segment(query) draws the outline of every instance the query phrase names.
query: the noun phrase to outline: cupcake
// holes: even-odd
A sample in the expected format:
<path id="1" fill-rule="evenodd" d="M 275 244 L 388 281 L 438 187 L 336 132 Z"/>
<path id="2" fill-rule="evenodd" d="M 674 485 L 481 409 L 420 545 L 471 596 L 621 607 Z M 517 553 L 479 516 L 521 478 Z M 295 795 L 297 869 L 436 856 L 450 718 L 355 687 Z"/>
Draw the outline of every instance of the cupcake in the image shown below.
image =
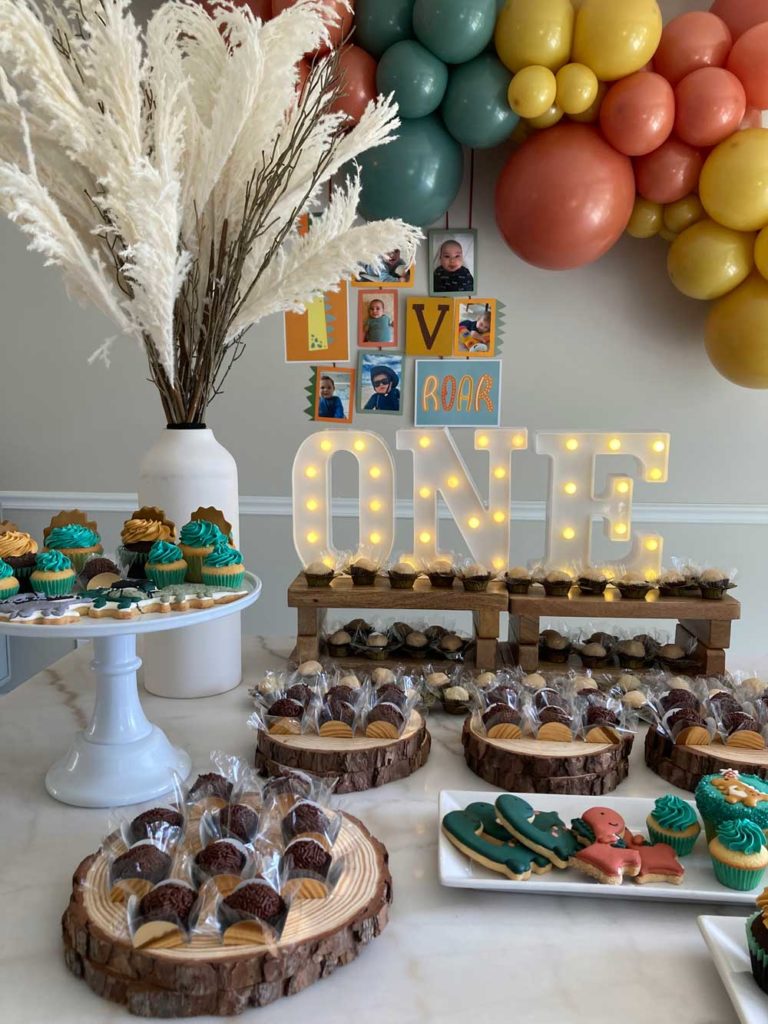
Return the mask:
<path id="1" fill-rule="evenodd" d="M 329 587 L 334 577 L 334 570 L 323 562 L 318 560 L 311 563 L 305 567 L 303 571 L 308 587 L 314 588 Z"/>
<path id="2" fill-rule="evenodd" d="M 653 589 L 652 585 L 646 580 L 642 574 L 630 572 L 625 574 L 616 581 L 616 585 L 620 592 L 623 599 L 628 600 L 644 600 L 649 591 Z"/>
<path id="3" fill-rule="evenodd" d="M 188 565 L 187 578 L 189 582 L 202 582 L 203 562 L 219 543 L 226 545 L 228 536 L 222 532 L 218 525 L 209 520 L 193 518 L 180 531 L 179 544 L 183 556 L 186 560 Z"/>
<path id="4" fill-rule="evenodd" d="M 52 519 L 49 525 L 44 531 L 44 550 L 60 552 L 70 560 L 76 572 L 81 570 L 90 556 L 104 553 L 95 522 L 89 522 L 85 513 L 75 509 L 60 513 Z"/>
<path id="5" fill-rule="evenodd" d="M 753 821 L 761 830 L 768 830 L 768 783 L 757 776 L 738 772 L 734 769 L 728 769 L 716 774 L 703 776 L 695 789 L 695 798 L 697 809 L 703 821 L 708 839 L 713 839 L 720 825 L 729 820 L 744 820 Z"/>
<path id="6" fill-rule="evenodd" d="M 11 567 L 13 574 L 18 580 L 22 591 L 30 591 L 29 578 L 35 567 L 35 557 L 38 551 L 38 544 L 29 533 L 19 530 L 15 524 L 9 521 L 1 521 L 0 526 L 0 557 Z"/>
<path id="7" fill-rule="evenodd" d="M 0 600 L 5 600 L 17 594 L 19 590 L 19 581 L 14 575 L 11 566 L 0 558 Z"/>
<path id="8" fill-rule="evenodd" d="M 173 542 L 175 538 L 175 524 L 166 519 L 164 511 L 154 506 L 145 506 L 133 512 L 130 518 L 124 522 L 121 532 L 121 544 L 117 553 L 120 562 L 130 577 L 140 579 L 145 578 L 145 564 L 154 543 L 159 540 Z"/>
<path id="9" fill-rule="evenodd" d="M 768 993 L 768 890 L 764 890 L 756 899 L 758 911 L 750 916 L 746 922 L 746 935 L 753 975 L 758 985 L 764 992 Z"/>
<path id="10" fill-rule="evenodd" d="M 701 827 L 695 812 L 688 802 L 674 795 L 665 795 L 656 800 L 653 810 L 646 820 L 649 836 L 652 843 L 665 843 L 672 846 L 679 858 L 691 853 L 701 831 Z"/>
<path id="11" fill-rule="evenodd" d="M 146 576 L 160 588 L 183 583 L 186 577 L 187 569 L 187 564 L 179 547 L 167 541 L 156 541 L 149 552 L 148 559 L 145 565 Z"/>
<path id="12" fill-rule="evenodd" d="M 419 574 L 415 568 L 409 562 L 401 561 L 394 564 L 390 569 L 388 575 L 391 587 L 395 589 L 413 589 L 416 580 Z"/>
<path id="13" fill-rule="evenodd" d="M 491 577 L 491 573 L 481 565 L 473 563 L 465 567 L 461 570 L 460 576 L 465 591 L 472 592 L 482 592 L 487 590 Z"/>
<path id="14" fill-rule="evenodd" d="M 604 572 L 597 568 L 589 567 L 580 573 L 577 582 L 581 594 L 591 596 L 598 596 L 604 593 L 608 583 L 608 579 Z"/>
<path id="15" fill-rule="evenodd" d="M 350 574 L 352 578 L 353 586 L 374 586 L 379 567 L 376 562 L 366 557 L 362 557 L 355 560 L 350 567 Z"/>
<path id="16" fill-rule="evenodd" d="M 715 875 L 719 882 L 728 888 L 740 891 L 748 891 L 760 884 L 768 866 L 768 850 L 764 831 L 752 821 L 737 821 L 733 820 L 724 822 L 718 827 L 716 835 L 709 844 L 709 851 L 712 861 Z"/>
<path id="17" fill-rule="evenodd" d="M 717 568 L 712 568 L 706 570 L 700 574 L 697 581 L 701 591 L 701 597 L 706 600 L 721 600 L 727 591 L 735 586 L 731 581 L 728 574 Z"/>
<path id="18" fill-rule="evenodd" d="M 31 575 L 30 580 L 32 588 L 35 592 L 43 594 L 47 597 L 55 597 L 64 596 L 72 593 L 77 578 L 70 559 L 59 551 L 41 552 L 36 556 L 35 568 Z"/>
<path id="19" fill-rule="evenodd" d="M 245 570 L 241 553 L 227 543 L 226 539 L 222 536 L 215 545 L 213 549 L 203 560 L 201 571 L 202 583 L 208 586 L 236 589 L 242 585 Z"/>
<path id="20" fill-rule="evenodd" d="M 571 574 L 563 570 L 552 570 L 545 575 L 542 582 L 547 596 L 552 597 L 565 597 L 569 594 L 573 581 Z"/>
<path id="21" fill-rule="evenodd" d="M 431 586 L 436 588 L 449 589 L 453 587 L 455 576 L 455 571 L 451 562 L 447 559 L 436 559 L 428 565 L 427 573 Z"/>

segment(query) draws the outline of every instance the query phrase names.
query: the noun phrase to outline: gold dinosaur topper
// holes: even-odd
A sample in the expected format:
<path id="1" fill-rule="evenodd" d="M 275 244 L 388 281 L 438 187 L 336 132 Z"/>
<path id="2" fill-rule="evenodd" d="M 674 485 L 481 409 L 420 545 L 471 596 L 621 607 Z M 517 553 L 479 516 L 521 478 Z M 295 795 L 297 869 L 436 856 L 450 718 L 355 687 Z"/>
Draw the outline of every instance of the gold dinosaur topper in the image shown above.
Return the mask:
<path id="1" fill-rule="evenodd" d="M 213 523 L 220 529 L 226 539 L 230 539 L 232 531 L 232 524 L 226 520 L 222 511 L 212 507 L 200 507 L 189 516 L 192 521 L 198 521 L 202 520 Z"/>
<path id="2" fill-rule="evenodd" d="M 70 510 L 62 511 L 52 518 L 48 527 L 43 530 L 44 541 L 47 541 L 48 536 L 53 529 L 57 527 L 63 527 L 69 525 L 79 525 L 89 529 L 96 533 L 98 532 L 97 522 L 88 520 L 87 514 L 78 509 Z"/>

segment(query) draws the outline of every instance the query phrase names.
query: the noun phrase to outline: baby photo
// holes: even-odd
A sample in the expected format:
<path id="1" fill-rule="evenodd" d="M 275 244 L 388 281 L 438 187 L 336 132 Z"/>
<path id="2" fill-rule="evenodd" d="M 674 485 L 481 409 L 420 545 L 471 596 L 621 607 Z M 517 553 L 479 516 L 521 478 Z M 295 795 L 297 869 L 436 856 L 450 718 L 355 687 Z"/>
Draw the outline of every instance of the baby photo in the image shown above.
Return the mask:
<path id="1" fill-rule="evenodd" d="M 315 370 L 315 421 L 325 421 L 351 423 L 353 416 L 353 403 L 355 372 L 354 368 L 341 368 L 330 366 L 317 366 Z"/>
<path id="2" fill-rule="evenodd" d="M 430 260 L 429 269 L 430 295 L 442 295 L 460 293 L 472 294 L 476 291 L 477 232 L 470 229 L 460 229 L 456 231 L 442 229 L 428 231 Z"/>
<path id="3" fill-rule="evenodd" d="M 457 301 L 458 312 L 455 318 L 456 334 L 454 339 L 453 354 L 457 356 L 480 357 L 493 356 L 495 348 L 496 320 L 496 299 L 477 299 L 468 302 Z"/>
<path id="4" fill-rule="evenodd" d="M 400 413 L 402 406 L 401 391 L 403 376 L 403 354 L 390 354 L 366 352 L 359 355 L 358 374 L 359 387 L 358 398 L 358 411 L 362 413 L 374 412 L 391 413 Z"/>
<path id="5" fill-rule="evenodd" d="M 361 291 L 358 295 L 358 343 L 360 347 L 368 348 L 375 347 L 396 347 L 398 340 L 398 307 L 396 291 L 383 289 L 376 291 Z"/>
<path id="6" fill-rule="evenodd" d="M 354 277 L 352 283 L 356 286 L 363 286 L 368 283 L 385 284 L 396 287 L 411 287 L 413 283 L 413 263 L 409 267 L 402 257 L 399 248 L 383 255 L 380 269 L 366 265 L 362 265 L 358 275 Z"/>

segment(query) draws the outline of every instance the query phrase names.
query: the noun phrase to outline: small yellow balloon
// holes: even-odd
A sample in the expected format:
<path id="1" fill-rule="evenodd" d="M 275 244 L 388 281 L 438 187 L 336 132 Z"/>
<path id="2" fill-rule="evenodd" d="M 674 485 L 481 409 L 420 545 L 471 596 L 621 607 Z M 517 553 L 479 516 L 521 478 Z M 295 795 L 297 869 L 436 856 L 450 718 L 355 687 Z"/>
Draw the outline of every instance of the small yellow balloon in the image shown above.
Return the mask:
<path id="1" fill-rule="evenodd" d="M 651 238 L 659 234 L 663 225 L 663 208 L 660 204 L 651 202 L 641 197 L 637 197 L 626 231 L 634 238 L 643 239 Z"/>
<path id="2" fill-rule="evenodd" d="M 598 82 L 598 88 L 596 96 L 589 108 L 582 113 L 570 115 L 572 120 L 581 123 L 593 123 L 598 120 L 603 100 L 608 90 L 608 86 L 606 83 Z"/>
<path id="3" fill-rule="evenodd" d="M 681 233 L 670 249 L 667 262 L 668 272 L 675 287 L 684 294 L 694 299 L 707 300 L 721 298 L 745 281 L 753 269 L 755 235 L 739 232 L 725 227 L 707 218 L 693 225 Z"/>
<path id="4" fill-rule="evenodd" d="M 661 12 L 656 0 L 584 0 L 575 20 L 573 51 L 573 60 L 589 66 L 601 81 L 614 81 L 639 71 L 651 60 L 660 42 L 663 24 Z"/>
<path id="5" fill-rule="evenodd" d="M 699 192 L 704 207 L 711 218 L 727 227 L 742 231 L 759 231 L 768 224 L 768 129 L 756 128 L 737 132 L 714 149 L 706 160 L 701 174 Z"/>
<path id="6" fill-rule="evenodd" d="M 585 113 L 591 107 L 598 95 L 599 82 L 593 71 L 585 65 L 576 63 L 569 63 L 558 71 L 556 77 L 556 101 L 566 115 L 577 115 Z"/>
<path id="7" fill-rule="evenodd" d="M 570 0 L 507 0 L 496 22 L 494 41 L 499 58 L 510 71 L 517 72 L 529 65 L 542 65 L 554 71 L 567 62 L 570 55 L 573 34 L 574 12 Z"/>
<path id="8" fill-rule="evenodd" d="M 692 194 L 674 203 L 668 204 L 664 210 L 664 226 L 671 231 L 678 234 L 704 218 L 706 215 L 698 195 Z"/>
<path id="9" fill-rule="evenodd" d="M 666 227 L 662 226 L 658 234 L 665 241 L 669 243 L 674 243 L 677 239 L 679 237 L 677 233 L 670 230 Z"/>
<path id="10" fill-rule="evenodd" d="M 528 119 L 536 118 L 546 113 L 555 102 L 557 88 L 555 76 L 552 71 L 542 65 L 531 65 L 518 72 L 513 78 L 508 87 L 508 101 L 511 109 L 521 117 Z"/>
<path id="11" fill-rule="evenodd" d="M 538 117 L 528 119 L 527 123 L 533 128 L 540 130 L 552 127 L 560 121 L 564 115 L 563 111 L 557 104 L 553 104 L 545 113 Z"/>
<path id="12" fill-rule="evenodd" d="M 760 273 L 764 278 L 768 279 L 768 226 L 759 233 L 755 242 L 754 255 L 756 267 Z"/>
<path id="13" fill-rule="evenodd" d="M 706 329 L 706 351 L 715 368 L 730 381 L 745 388 L 768 389 L 768 281 L 758 275 L 753 275 L 728 295 L 718 301 L 710 312 Z"/>

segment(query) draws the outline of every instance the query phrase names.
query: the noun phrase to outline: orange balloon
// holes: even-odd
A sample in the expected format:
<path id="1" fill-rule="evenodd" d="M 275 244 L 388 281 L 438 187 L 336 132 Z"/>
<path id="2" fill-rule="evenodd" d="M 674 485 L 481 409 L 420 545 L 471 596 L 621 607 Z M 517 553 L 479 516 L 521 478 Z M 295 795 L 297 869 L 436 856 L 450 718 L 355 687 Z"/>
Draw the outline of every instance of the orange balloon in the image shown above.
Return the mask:
<path id="1" fill-rule="evenodd" d="M 528 139 L 508 160 L 498 180 L 496 190 L 496 219 L 502 235 L 516 254 L 533 265 L 550 270 L 562 270 L 581 266 L 597 260 L 619 240 L 632 215 L 635 195 L 631 161 L 611 147 L 594 127 L 572 123 L 561 123 Z"/>
<path id="2" fill-rule="evenodd" d="M 732 45 L 732 36 L 725 22 L 714 14 L 702 11 L 692 11 L 679 16 L 668 23 L 663 31 L 660 44 L 653 59 L 654 69 L 674 85 L 697 68 L 709 66 L 718 67 L 724 66 Z"/>
<path id="3" fill-rule="evenodd" d="M 638 72 L 613 84 L 604 98 L 600 112 L 600 126 L 606 138 L 615 149 L 628 156 L 640 156 L 651 152 L 663 144 L 672 131 L 675 115 L 674 91 L 668 81 L 660 75 L 652 72 Z"/>
<path id="4" fill-rule="evenodd" d="M 331 45 L 334 48 L 338 47 L 349 34 L 352 29 L 354 17 L 354 0 L 349 0 L 349 7 L 341 0 L 324 0 L 324 5 L 328 10 L 331 20 L 328 26 Z M 271 0 L 272 8 L 272 15 L 276 16 L 295 4 L 297 0 Z M 319 47 L 317 53 L 328 52 L 328 47 Z M 333 21 L 334 15 L 337 20 Z"/>
<path id="5" fill-rule="evenodd" d="M 755 26 L 744 33 L 736 42 L 728 59 L 727 67 L 740 81 L 745 89 L 747 103 L 762 110 L 768 108 L 768 22 Z"/>
<path id="6" fill-rule="evenodd" d="M 728 26 L 735 41 L 751 27 L 768 20 L 768 0 L 715 0 L 711 7 L 711 12 L 723 19 Z"/>
<path id="7" fill-rule="evenodd" d="M 715 146 L 735 132 L 743 120 L 746 109 L 746 97 L 744 89 L 738 78 L 726 69 L 717 67 L 704 67 L 696 70 L 682 80 L 675 90 L 676 107 L 675 130 L 680 139 L 693 146 L 706 147 Z"/>
<path id="8" fill-rule="evenodd" d="M 678 201 L 693 192 L 697 191 L 699 178 L 703 164 L 703 158 L 701 152 L 672 135 L 660 148 L 649 154 L 635 159 L 635 174 L 638 193 L 645 199 L 665 205 Z"/>
<path id="9" fill-rule="evenodd" d="M 376 77 L 377 61 L 359 46 L 350 45 L 341 51 L 340 64 L 342 96 L 331 108 L 334 112 L 339 111 L 346 113 L 351 121 L 350 127 L 358 122 L 369 102 L 377 96 Z"/>

